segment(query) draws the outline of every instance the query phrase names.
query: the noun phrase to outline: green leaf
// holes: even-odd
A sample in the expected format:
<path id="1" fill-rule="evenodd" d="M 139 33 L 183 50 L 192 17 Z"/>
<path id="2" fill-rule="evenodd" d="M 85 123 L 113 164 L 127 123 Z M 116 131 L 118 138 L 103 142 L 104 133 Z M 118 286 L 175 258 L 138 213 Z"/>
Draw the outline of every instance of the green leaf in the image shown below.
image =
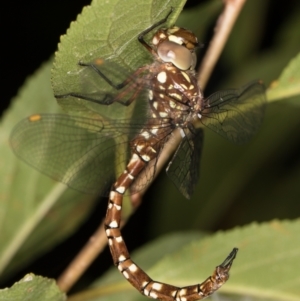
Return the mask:
<path id="1" fill-rule="evenodd" d="M 288 65 L 283 71 L 278 80 L 273 82 L 267 93 L 268 99 L 270 101 L 280 100 L 285 98 L 298 97 L 298 105 L 300 102 L 300 52 L 296 57 L 292 59 Z"/>
<path id="2" fill-rule="evenodd" d="M 59 50 L 56 54 L 52 74 L 52 83 L 55 95 L 61 95 L 73 92 L 83 92 L 86 86 L 85 77 L 93 77 L 95 74 L 95 85 L 101 85 L 101 90 L 106 90 L 104 85 L 102 89 L 101 78 L 94 72 L 86 74 L 84 68 L 77 65 L 80 62 L 88 63 L 97 59 L 105 59 L 117 64 L 117 68 L 121 68 L 128 72 L 136 70 L 142 64 L 151 62 L 151 56 L 138 41 L 137 37 L 141 32 L 162 19 L 169 13 L 172 6 L 174 10 L 164 26 L 168 26 L 174 22 L 178 16 L 185 2 L 184 0 L 173 0 L 161 1 L 155 0 L 135 1 L 127 1 L 113 0 L 108 2 L 100 0 L 96 0 L 89 6 L 85 7 L 75 22 L 72 23 L 66 35 L 62 36 L 59 46 Z M 106 110 L 116 118 L 120 114 L 119 110 L 125 107 L 118 104 L 107 107 L 89 102 L 72 98 L 60 98 L 58 100 L 65 110 L 90 115 L 101 110 L 101 114 L 105 114 Z M 118 79 L 110 72 L 110 79 L 114 82 L 119 83 Z"/>
<path id="3" fill-rule="evenodd" d="M 0 300 L 11 301 L 57 301 L 62 301 L 66 300 L 66 295 L 60 291 L 56 285 L 54 280 L 41 277 L 42 276 L 37 276 L 33 274 L 26 274 L 20 281 L 16 283 L 10 288 L 0 290 Z"/>
<path id="4" fill-rule="evenodd" d="M 0 221 L 0 272 L 4 279 L 4 269 L 6 276 L 15 270 L 35 259 L 40 254 L 44 252 L 73 232 L 76 226 L 82 221 L 95 201 L 90 197 L 68 189 L 65 185 L 55 182 L 24 163 L 14 155 L 9 146 L 9 136 L 13 128 L 21 119 L 38 112 L 49 112 L 56 113 L 61 111 L 54 98 L 50 83 L 50 72 L 52 60 L 45 64 L 33 75 L 27 80 L 16 98 L 12 100 L 12 107 L 5 113 L 0 126 L 0 152 L 2 160 L 0 188 L 1 194 Z"/>
<path id="5" fill-rule="evenodd" d="M 204 281 L 213 271 L 216 265 L 220 264 L 234 247 L 238 247 L 239 251 L 231 269 L 230 279 L 219 291 L 220 295 L 224 294 L 229 295 L 233 299 L 239 296 L 239 300 L 246 297 L 252 300 L 300 301 L 300 278 L 299 274 L 300 264 L 299 258 L 300 254 L 300 243 L 299 239 L 300 225 L 300 220 L 292 221 L 282 221 L 275 220 L 269 223 L 259 224 L 255 223 L 242 228 L 238 228 L 225 232 L 219 232 L 214 235 L 197 238 L 196 233 L 186 234 L 186 239 L 183 234 L 179 234 L 155 240 L 151 246 L 147 246 L 132 256 L 136 263 L 147 268 L 150 277 L 156 280 L 180 286 L 190 285 Z M 117 276 L 117 272 L 113 272 L 116 278 L 110 277 L 110 281 L 98 282 L 97 286 L 71 300 L 117 300 L 121 298 L 127 300 L 145 300 L 127 284 L 125 279 L 121 280 L 121 276 Z M 150 268 L 147 260 L 149 249 L 151 250 L 151 255 L 155 257 L 156 262 L 152 261 Z M 173 243 L 174 248 L 170 247 Z"/>

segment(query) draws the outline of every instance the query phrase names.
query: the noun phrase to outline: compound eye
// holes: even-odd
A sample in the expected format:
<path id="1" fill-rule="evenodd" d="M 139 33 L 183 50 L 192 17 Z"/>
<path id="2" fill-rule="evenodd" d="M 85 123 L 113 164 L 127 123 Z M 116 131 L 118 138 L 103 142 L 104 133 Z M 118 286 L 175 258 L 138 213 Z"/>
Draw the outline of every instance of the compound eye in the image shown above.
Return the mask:
<path id="1" fill-rule="evenodd" d="M 173 42 L 169 41 L 163 41 L 158 47 L 157 52 L 160 58 L 165 62 L 170 62 L 176 66 L 178 68 L 182 70 L 187 70 L 194 67 L 196 64 L 196 57 L 194 53 L 193 53 L 185 47 Z"/>

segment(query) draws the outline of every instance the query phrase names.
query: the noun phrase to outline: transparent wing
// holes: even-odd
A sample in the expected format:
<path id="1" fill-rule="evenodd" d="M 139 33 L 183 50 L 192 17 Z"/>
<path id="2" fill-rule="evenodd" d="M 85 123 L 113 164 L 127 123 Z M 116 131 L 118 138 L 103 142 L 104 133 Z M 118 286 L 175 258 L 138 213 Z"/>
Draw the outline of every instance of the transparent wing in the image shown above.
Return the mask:
<path id="1" fill-rule="evenodd" d="M 100 120 L 74 116 L 64 115 L 44 114 L 46 115 L 34 115 L 20 122 L 14 129 L 10 138 L 10 143 L 12 148 L 18 157 L 33 167 L 58 181 L 62 182 L 79 191 L 89 193 L 99 193 L 106 194 L 102 191 L 110 187 L 115 178 L 116 172 L 122 172 L 129 159 L 130 152 L 129 143 L 144 125 L 141 121 L 120 120 L 109 123 Z M 171 130 L 168 124 L 162 124 L 161 126 L 166 128 L 168 134 Z"/>
<path id="2" fill-rule="evenodd" d="M 142 128 L 146 129 L 146 124 L 151 123 L 149 116 L 148 92 L 149 84 L 149 68 L 143 67 L 130 74 L 114 60 L 107 60 L 97 59 L 88 63 L 80 62 L 81 67 L 78 75 L 82 81 L 82 85 L 76 88 L 68 87 L 72 92 L 55 96 L 66 111 L 75 111 L 82 116 L 58 115 L 34 115 L 20 122 L 13 131 L 10 142 L 15 153 L 24 161 L 38 170 L 56 180 L 62 182 L 79 191 L 90 193 L 100 193 L 104 196 L 107 189 L 123 171 L 128 162 L 131 153 L 130 148 L 134 143 L 133 139 Z M 155 147 L 159 153 L 172 130 L 170 122 L 166 119 L 155 119 L 154 123 L 160 128 L 161 136 Z M 142 189 L 153 178 L 157 157 L 154 163 L 147 173 L 143 181 L 137 181 L 132 185 L 131 192 L 136 192 Z"/>
<path id="3" fill-rule="evenodd" d="M 261 81 L 254 81 L 236 90 L 225 90 L 214 93 L 204 100 L 204 108 L 202 114 L 202 123 L 217 133 L 229 140 L 236 143 L 243 143 L 249 140 L 258 129 L 262 122 L 265 110 L 265 105 L 266 101 L 265 94 L 265 87 Z"/>
<path id="4" fill-rule="evenodd" d="M 186 133 L 175 153 L 166 170 L 167 174 L 175 185 L 184 196 L 189 199 L 193 193 L 199 178 L 199 174 L 200 160 L 202 150 L 203 142 L 203 131 L 200 127 L 199 129 L 194 129 L 193 132 Z"/>

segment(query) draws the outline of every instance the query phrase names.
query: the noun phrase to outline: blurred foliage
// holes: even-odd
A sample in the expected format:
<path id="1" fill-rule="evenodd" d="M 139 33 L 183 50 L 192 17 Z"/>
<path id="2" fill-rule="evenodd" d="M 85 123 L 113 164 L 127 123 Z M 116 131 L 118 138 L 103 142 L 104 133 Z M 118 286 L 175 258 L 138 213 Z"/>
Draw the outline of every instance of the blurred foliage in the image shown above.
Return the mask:
<path id="1" fill-rule="evenodd" d="M 67 299 L 65 294 L 60 291 L 56 285 L 54 280 L 50 280 L 46 278 L 40 276 L 36 276 L 33 274 L 27 274 L 19 281 L 14 284 L 11 289 L 0 290 L 0 299 L 8 301 L 22 301 L 26 300 L 45 301 L 63 301 Z"/>
<path id="2" fill-rule="evenodd" d="M 246 294 L 250 300 L 300 300 L 300 280 L 297 272 L 300 268 L 300 252 L 296 237 L 299 221 L 280 222 L 285 219 L 292 220 L 300 216 L 300 159 L 300 134 L 299 51 L 300 3 L 296 1 L 289 2 L 252 0 L 247 2 L 241 13 L 205 92 L 205 96 L 222 88 L 238 87 L 255 78 L 262 78 L 268 88 L 267 94 L 269 103 L 264 123 L 258 134 L 249 144 L 242 146 L 233 145 L 210 131 L 205 130 L 205 141 L 201 162 L 201 178 L 195 193 L 190 201 L 185 200 L 172 185 L 165 173 L 161 173 L 144 197 L 144 203 L 136 214 L 142 216 L 139 221 L 128 225 L 125 237 L 133 242 L 139 235 L 145 241 L 165 234 L 164 240 L 159 240 L 149 246 L 144 246 L 140 253 L 145 258 L 143 267 L 147 267 L 163 280 L 169 281 L 168 272 L 174 268 L 173 256 L 179 260 L 176 266 L 188 267 L 193 253 L 203 257 L 199 263 L 207 262 L 203 278 L 225 256 L 236 243 L 242 251 L 233 267 L 231 280 L 223 289 L 235 300 L 241 300 Z M 3 119 L 1 125 L 1 146 L 2 168 L 0 220 L 1 239 L 0 256 L 0 266 L 4 271 L 1 278 L 2 283 L 27 264 L 40 256 L 75 231 L 94 206 L 93 198 L 70 191 L 61 191 L 62 197 L 55 196 L 50 204 L 47 197 L 51 196 L 58 185 L 15 159 L 8 147 L 8 136 L 14 124 L 23 117 L 36 112 L 57 112 L 58 108 L 55 103 L 50 86 L 50 63 L 39 70 L 24 86 Z M 200 58 L 208 46 L 216 20 L 222 8 L 222 1 L 214 0 L 184 9 L 176 23 L 197 33 L 202 46 L 198 53 Z M 119 289 L 122 295 L 116 295 L 111 298 L 123 298 L 129 287 L 122 278 L 116 278 L 112 284 L 112 291 Z M 93 31 L 86 31 L 92 27 L 86 20 L 84 14 L 91 9 L 85 9 L 77 26 L 84 26 L 79 35 L 93 37 Z M 71 40 L 60 46 L 65 48 L 75 58 L 66 58 L 66 65 L 79 55 Z M 259 289 L 254 282 L 247 287 L 247 275 L 253 280 L 256 274 L 266 276 L 258 278 L 268 289 Z M 253 222 L 269 222 L 262 225 L 257 224 L 215 235 L 208 233 L 246 225 Z M 170 231 L 185 231 L 183 235 L 171 236 Z M 184 278 L 175 278 L 179 285 L 186 285 Z M 260 265 L 261 269 L 247 269 L 247 265 Z M 149 249 L 155 258 L 150 265 L 149 258 Z M 99 15 L 94 14 L 96 25 L 101 15 L 98 10 Z M 128 62 L 137 63 L 128 53 Z M 134 41 L 128 46 L 130 51 L 136 46 Z M 53 206 L 49 212 L 41 211 L 48 206 Z M 155 264 L 164 268 L 155 272 Z M 285 278 L 279 278 L 282 286 L 278 286 L 278 274 Z M 148 1 L 149 5 L 154 5 L 159 1 Z M 136 298 L 138 293 L 134 292 L 129 298 Z M 98 265 L 95 279 L 101 272 Z M 193 278 L 196 271 L 191 274 L 192 281 L 200 281 Z M 123 30 L 122 26 L 116 26 L 116 30 Z M 218 247 L 218 255 L 212 252 Z M 87 281 L 94 275 L 86 275 Z M 134 29 L 133 36 L 140 30 Z M 80 300 L 94 300 L 89 297 Z M 188 234 L 192 230 L 198 234 Z M 165 253 L 164 261 L 159 261 Z M 108 274 L 102 281 L 110 278 Z M 169 250 L 164 243 L 168 242 Z M 97 8 L 97 0 L 93 5 Z M 94 43 L 98 43 L 95 35 Z"/>

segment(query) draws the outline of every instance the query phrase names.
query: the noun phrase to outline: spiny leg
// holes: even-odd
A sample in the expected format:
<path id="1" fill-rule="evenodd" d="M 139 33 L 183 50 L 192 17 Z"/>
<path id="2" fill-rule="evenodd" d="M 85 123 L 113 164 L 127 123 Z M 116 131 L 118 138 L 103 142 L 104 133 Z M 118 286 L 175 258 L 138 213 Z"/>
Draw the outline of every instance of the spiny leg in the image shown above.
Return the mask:
<path id="1" fill-rule="evenodd" d="M 58 99 L 72 97 L 81 99 L 96 103 L 103 105 L 110 105 L 116 102 L 120 103 L 121 105 L 128 106 L 134 101 L 139 93 L 144 89 L 137 79 L 140 75 L 142 73 L 146 71 L 148 67 L 144 66 L 139 68 L 133 73 L 125 79 L 122 83 L 116 84 L 111 80 L 102 72 L 98 69 L 96 63 L 87 63 L 79 62 L 80 66 L 92 68 L 97 74 L 101 77 L 112 87 L 117 90 L 125 89 L 115 96 L 113 96 L 109 93 L 103 95 L 102 99 L 97 98 L 87 94 L 83 94 L 75 92 L 64 94 L 59 95 L 59 94 L 53 95 Z M 105 60 L 97 59 L 98 65 L 105 64 Z M 130 98 L 126 99 L 128 92 L 129 92 Z M 130 94 L 131 91 L 135 91 L 131 96 Z"/>
<path id="2" fill-rule="evenodd" d="M 126 169 L 113 186 L 110 194 L 105 223 L 105 229 L 114 263 L 123 275 L 139 292 L 148 297 L 161 300 L 170 301 L 187 301 L 200 300 L 210 295 L 224 284 L 228 280 L 230 268 L 237 253 L 238 249 L 234 248 L 233 250 L 221 265 L 217 266 L 212 275 L 200 284 L 193 285 L 185 287 L 178 287 L 152 280 L 140 267 L 131 260 L 128 250 L 122 236 L 120 229 L 122 203 L 124 194 L 141 171 L 148 163 L 136 154 L 134 154 L 131 159 Z"/>

